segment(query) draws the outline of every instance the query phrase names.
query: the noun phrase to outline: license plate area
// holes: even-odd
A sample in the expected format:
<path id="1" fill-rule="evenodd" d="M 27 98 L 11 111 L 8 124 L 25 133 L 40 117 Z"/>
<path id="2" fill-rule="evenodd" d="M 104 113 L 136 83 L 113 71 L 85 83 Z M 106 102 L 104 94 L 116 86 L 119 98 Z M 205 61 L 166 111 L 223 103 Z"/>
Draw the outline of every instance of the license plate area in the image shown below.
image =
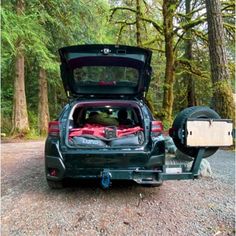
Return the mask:
<path id="1" fill-rule="evenodd" d="M 233 124 L 231 120 L 215 119 L 188 119 L 186 123 L 186 145 L 190 147 L 212 147 L 229 146 L 233 145 L 233 138 L 232 134 L 233 130 Z"/>

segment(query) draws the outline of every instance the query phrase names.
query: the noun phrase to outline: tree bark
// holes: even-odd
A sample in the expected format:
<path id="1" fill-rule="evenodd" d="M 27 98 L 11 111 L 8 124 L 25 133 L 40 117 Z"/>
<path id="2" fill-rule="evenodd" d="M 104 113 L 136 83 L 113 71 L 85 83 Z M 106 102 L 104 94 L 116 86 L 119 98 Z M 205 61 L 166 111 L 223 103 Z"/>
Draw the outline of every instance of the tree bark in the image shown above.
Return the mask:
<path id="1" fill-rule="evenodd" d="M 29 131 L 29 124 L 28 120 L 27 107 L 25 91 L 25 76 L 24 67 L 25 63 L 24 53 L 22 47 L 22 42 L 19 38 L 16 48 L 17 47 L 18 52 L 16 58 L 15 70 L 16 74 L 14 85 L 14 95 L 13 106 L 12 127 L 12 132 L 16 134 L 17 133 L 23 135 Z M 23 14 L 25 7 L 24 0 L 18 0 L 17 3 L 17 14 L 19 15 Z"/>
<path id="2" fill-rule="evenodd" d="M 140 21 L 141 15 L 140 0 L 136 0 L 136 38 L 137 46 L 141 47 L 142 46 L 141 37 L 141 28 Z"/>
<path id="3" fill-rule="evenodd" d="M 39 75 L 39 93 L 38 112 L 38 123 L 39 131 L 41 135 L 45 135 L 47 132 L 49 119 L 49 115 L 48 98 L 48 92 L 47 81 L 46 72 L 44 69 L 40 68 Z"/>
<path id="4" fill-rule="evenodd" d="M 208 35 L 209 47 L 211 70 L 211 75 L 213 86 L 213 95 L 212 104 L 214 109 L 220 114 L 222 118 L 230 118 L 234 119 L 234 103 L 232 91 L 230 84 L 229 74 L 227 67 L 227 61 L 225 48 L 225 44 L 223 24 L 221 9 L 220 0 L 206 0 L 207 15 L 208 27 Z"/>
<path id="5" fill-rule="evenodd" d="M 173 89 L 175 78 L 175 69 L 174 65 L 175 63 L 175 59 L 173 43 L 174 39 L 173 26 L 173 19 L 174 15 L 177 5 L 178 0 L 164 0 L 163 3 L 163 29 L 165 41 L 165 51 L 166 63 L 165 72 L 164 87 L 163 89 L 164 91 L 162 107 L 162 119 L 166 124 L 168 127 L 172 122 L 173 99 Z"/>
<path id="6" fill-rule="evenodd" d="M 195 106 L 196 104 L 195 87 L 195 83 L 190 72 L 186 72 L 184 78 L 185 76 L 185 79 L 187 87 L 187 105 L 188 107 Z M 192 40 L 191 29 L 187 29 L 186 35 L 185 46 L 185 58 L 190 61 L 191 61 L 193 57 L 192 54 Z M 191 0 L 185 0 L 186 15 L 188 15 L 190 13 L 191 9 Z M 189 23 L 191 21 L 191 17 L 189 17 L 188 19 Z"/>

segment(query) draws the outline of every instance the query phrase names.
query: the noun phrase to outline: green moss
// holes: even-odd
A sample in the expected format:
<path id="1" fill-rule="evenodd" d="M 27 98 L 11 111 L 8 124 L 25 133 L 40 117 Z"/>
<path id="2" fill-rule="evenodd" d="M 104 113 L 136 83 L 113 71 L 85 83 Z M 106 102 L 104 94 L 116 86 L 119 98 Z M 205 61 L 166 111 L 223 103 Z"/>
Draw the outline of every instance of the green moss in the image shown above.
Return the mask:
<path id="1" fill-rule="evenodd" d="M 24 138 L 24 139 L 29 140 L 40 140 L 46 138 L 46 134 L 43 135 L 39 135 L 38 129 L 36 129 L 32 128 L 29 133 L 27 133 L 25 137 Z"/>
<path id="2" fill-rule="evenodd" d="M 228 81 L 220 81 L 213 84 L 213 105 L 215 110 L 220 114 L 221 118 L 230 119 L 232 119 L 234 122 L 235 120 L 235 105 L 233 97 L 232 90 Z"/>

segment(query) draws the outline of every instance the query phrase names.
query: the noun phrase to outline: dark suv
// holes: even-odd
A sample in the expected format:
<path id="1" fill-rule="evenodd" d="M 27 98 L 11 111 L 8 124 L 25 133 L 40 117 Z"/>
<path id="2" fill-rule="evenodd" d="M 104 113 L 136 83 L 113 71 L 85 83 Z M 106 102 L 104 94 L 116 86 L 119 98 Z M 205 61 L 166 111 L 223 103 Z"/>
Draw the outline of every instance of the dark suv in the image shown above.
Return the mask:
<path id="1" fill-rule="evenodd" d="M 49 122 L 49 132 L 45 148 L 45 158 L 46 176 L 49 186 L 54 188 L 61 187 L 64 178 L 101 178 L 102 187 L 108 187 L 111 179 L 132 180 L 144 184 L 158 184 L 162 182 L 155 173 L 161 171 L 165 161 L 165 145 L 162 133 L 162 125 L 161 121 L 155 121 L 144 100 L 144 95 L 148 88 L 151 76 L 151 51 L 135 47 L 108 45 L 82 45 L 62 48 L 59 50 L 61 61 L 61 75 L 64 87 L 70 101 L 63 109 L 57 121 Z"/>
<path id="2" fill-rule="evenodd" d="M 151 76 L 151 51 L 137 47 L 109 45 L 79 45 L 59 49 L 61 61 L 61 76 L 65 90 L 69 98 L 69 102 L 64 108 L 59 116 L 58 120 L 49 123 L 49 131 L 45 147 L 45 168 L 48 185 L 53 188 L 62 187 L 64 178 L 99 179 L 103 188 L 108 188 L 112 180 L 132 180 L 140 184 L 149 185 L 160 185 L 164 179 L 187 179 L 194 178 L 201 160 L 195 162 L 194 172 L 186 172 L 183 166 L 169 166 L 165 164 L 165 143 L 162 134 L 162 122 L 154 120 L 152 115 L 145 102 L 144 96 L 148 89 Z M 194 108 L 187 114 L 199 114 L 199 107 L 196 113 Z M 177 125 L 182 129 L 181 118 Z M 178 141 L 178 132 L 171 132 L 176 135 Z M 182 145 L 180 139 L 178 147 Z M 213 148 L 213 153 L 218 149 Z"/>

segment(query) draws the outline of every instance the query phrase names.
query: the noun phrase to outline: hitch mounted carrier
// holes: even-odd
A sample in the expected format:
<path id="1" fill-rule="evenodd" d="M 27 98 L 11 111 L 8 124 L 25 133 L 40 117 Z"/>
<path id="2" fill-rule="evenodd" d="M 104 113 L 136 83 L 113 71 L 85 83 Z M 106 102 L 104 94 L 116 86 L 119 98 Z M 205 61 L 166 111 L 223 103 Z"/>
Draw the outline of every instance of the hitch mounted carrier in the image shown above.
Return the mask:
<path id="1" fill-rule="evenodd" d="M 156 185 L 160 184 L 165 180 L 176 180 L 193 179 L 198 178 L 198 172 L 203 156 L 204 156 L 205 148 L 200 148 L 197 157 L 195 158 L 189 171 L 185 170 L 184 165 L 164 165 L 162 170 L 155 170 L 133 169 L 123 169 L 125 170 L 117 169 L 104 169 L 101 173 L 100 178 L 101 176 L 101 184 L 102 188 L 107 189 L 111 186 L 111 180 L 132 180 L 139 184 L 150 185 Z"/>
<path id="2" fill-rule="evenodd" d="M 171 165 L 166 165 L 164 166 L 166 171 L 163 172 L 159 174 L 161 180 L 176 180 L 193 179 L 198 178 L 198 173 L 200 166 L 202 160 L 204 155 L 205 149 L 206 148 L 200 148 L 198 152 L 198 154 L 196 158 L 194 158 L 190 171 L 186 171 L 179 173 L 167 173 L 167 168 L 171 169 L 170 170 L 175 167 L 178 167 L 175 169 L 185 169 L 179 165 L 175 165 L 177 166 Z"/>

